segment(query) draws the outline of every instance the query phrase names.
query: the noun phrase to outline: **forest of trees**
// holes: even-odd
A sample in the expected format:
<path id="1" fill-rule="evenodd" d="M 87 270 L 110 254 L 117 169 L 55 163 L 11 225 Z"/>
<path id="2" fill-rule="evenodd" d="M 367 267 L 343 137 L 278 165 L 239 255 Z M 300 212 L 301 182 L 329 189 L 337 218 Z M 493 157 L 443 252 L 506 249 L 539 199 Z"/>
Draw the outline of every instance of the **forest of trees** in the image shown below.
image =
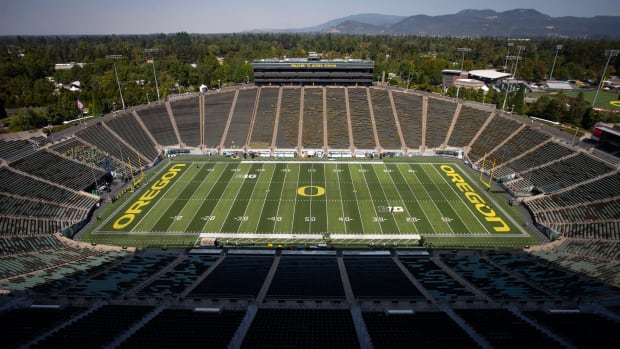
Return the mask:
<path id="1" fill-rule="evenodd" d="M 79 99 L 93 116 L 122 106 L 114 69 L 116 65 L 125 104 L 130 107 L 158 99 L 154 78 L 154 66 L 162 99 L 171 94 L 196 91 L 203 83 L 210 88 L 242 83 L 252 79 L 252 60 L 264 58 L 305 57 L 311 51 L 321 52 L 325 58 L 359 58 L 375 60 L 375 80 L 379 80 L 383 72 L 395 74 L 392 84 L 455 96 L 456 90 L 442 91 L 442 69 L 460 69 L 462 55 L 456 48 L 471 47 L 463 62 L 464 70 L 479 69 L 505 69 L 508 39 L 504 38 L 463 38 L 319 34 L 190 34 L 182 32 L 177 34 L 88 36 L 0 37 L 0 119 L 6 120 L 6 110 L 18 110 L 9 120 L 11 131 L 37 128 L 75 118 L 79 112 L 75 103 Z M 556 45 L 561 44 L 563 48 L 557 58 L 553 78 L 588 81 L 597 84 L 606 62 L 605 49 L 620 47 L 617 41 L 595 40 L 528 39 L 514 42 L 515 46 L 525 46 L 515 78 L 531 81 L 547 80 L 556 52 Z M 613 121 L 618 115 L 593 111 L 581 96 L 571 99 L 563 95 L 540 98 L 530 106 L 523 103 L 525 90 L 510 93 L 507 104 L 518 113 L 531 113 L 537 116 L 589 128 L 597 121 Z M 504 93 L 492 90 L 486 95 L 476 90 L 461 90 L 458 97 L 503 106 Z M 69 70 L 54 70 L 55 63 L 84 62 L 83 67 L 76 66 Z M 80 80 L 80 92 L 55 87 L 54 82 L 67 85 Z M 613 59 L 607 70 L 607 76 L 614 75 L 620 68 L 620 59 Z M 121 55 L 112 60 L 109 55 Z"/>

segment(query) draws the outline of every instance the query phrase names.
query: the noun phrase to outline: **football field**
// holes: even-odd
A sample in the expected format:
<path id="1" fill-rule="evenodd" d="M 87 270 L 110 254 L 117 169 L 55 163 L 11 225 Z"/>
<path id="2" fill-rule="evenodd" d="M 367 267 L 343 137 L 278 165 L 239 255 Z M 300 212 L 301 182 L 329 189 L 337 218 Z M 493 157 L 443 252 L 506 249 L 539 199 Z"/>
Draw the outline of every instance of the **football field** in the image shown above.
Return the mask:
<path id="1" fill-rule="evenodd" d="M 258 161 L 208 162 L 175 160 L 162 165 L 157 173 L 128 199 L 116 206 L 111 214 L 103 218 L 89 237 L 93 241 L 140 246 L 140 240 L 156 238 L 160 241 L 182 237 L 186 241 L 196 242 L 199 236 L 213 238 L 236 245 L 273 246 L 277 244 L 313 244 L 329 241 L 336 245 L 369 245 L 389 243 L 393 245 L 415 246 L 421 237 L 426 241 L 453 241 L 455 245 L 468 239 L 504 241 L 508 244 L 524 245 L 532 243 L 531 237 L 521 226 L 522 218 L 513 218 L 506 205 L 499 205 L 471 173 L 456 162 L 414 162 Z"/>

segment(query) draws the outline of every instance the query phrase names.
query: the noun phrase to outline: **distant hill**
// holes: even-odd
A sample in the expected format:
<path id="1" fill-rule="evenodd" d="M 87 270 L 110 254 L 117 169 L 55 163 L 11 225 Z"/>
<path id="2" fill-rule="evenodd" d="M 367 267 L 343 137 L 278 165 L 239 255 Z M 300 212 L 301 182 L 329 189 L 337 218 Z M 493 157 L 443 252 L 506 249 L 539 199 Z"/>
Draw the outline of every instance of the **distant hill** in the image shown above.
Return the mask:
<path id="1" fill-rule="evenodd" d="M 613 38 L 620 38 L 620 16 L 572 17 L 552 17 L 531 9 L 516 9 L 503 12 L 499 12 L 492 10 L 464 10 L 454 14 L 434 16 L 416 15 L 408 17 L 373 14 L 359 14 L 333 20 L 317 26 L 296 29 L 276 30 L 264 30 L 275 32 L 326 32 L 349 34 L 399 34 L 443 36 L 469 36 L 473 37 L 488 36 L 532 37 L 598 38 L 604 37 Z"/>

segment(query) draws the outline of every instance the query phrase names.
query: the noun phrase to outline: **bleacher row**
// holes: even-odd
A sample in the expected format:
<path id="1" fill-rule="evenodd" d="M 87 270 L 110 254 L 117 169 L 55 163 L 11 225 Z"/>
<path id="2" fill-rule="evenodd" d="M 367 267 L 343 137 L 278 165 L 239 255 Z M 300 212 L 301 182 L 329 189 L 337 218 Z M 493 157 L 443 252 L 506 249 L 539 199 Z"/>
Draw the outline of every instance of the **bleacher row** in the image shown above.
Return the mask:
<path id="1" fill-rule="evenodd" d="M 94 246 L 73 246 L 52 237 L 41 239 L 0 237 L 0 245 L 13 251 L 0 256 L 0 289 L 29 295 L 41 304 L 62 304 L 44 310 L 18 303 L 0 312 L 0 318 L 7 332 L 15 325 L 15 335 L 2 337 L 12 346 L 25 345 L 36 347 L 91 345 L 128 348 L 194 346 L 223 347 L 230 345 L 244 347 L 357 347 L 368 341 L 375 347 L 444 346 L 478 347 L 485 343 L 495 347 L 524 347 L 526 338 L 547 347 L 580 346 L 589 343 L 604 343 L 613 347 L 620 343 L 614 329 L 620 324 L 620 313 L 614 318 L 585 308 L 591 301 L 602 298 L 613 299 L 620 297 L 620 272 L 600 269 L 617 280 L 614 286 L 577 274 L 547 262 L 547 257 L 524 253 L 430 251 L 431 255 L 335 253 L 303 255 L 286 253 L 276 254 L 193 253 L 174 251 L 103 251 Z M 587 318 L 588 336 L 582 331 L 565 331 L 551 323 L 567 317 L 576 324 Z M 580 309 L 584 310 L 556 314 L 548 319 L 540 320 L 549 308 Z M 608 256 L 614 247 L 599 245 L 590 254 Z M 583 242 L 571 241 L 583 249 L 590 249 Z"/>

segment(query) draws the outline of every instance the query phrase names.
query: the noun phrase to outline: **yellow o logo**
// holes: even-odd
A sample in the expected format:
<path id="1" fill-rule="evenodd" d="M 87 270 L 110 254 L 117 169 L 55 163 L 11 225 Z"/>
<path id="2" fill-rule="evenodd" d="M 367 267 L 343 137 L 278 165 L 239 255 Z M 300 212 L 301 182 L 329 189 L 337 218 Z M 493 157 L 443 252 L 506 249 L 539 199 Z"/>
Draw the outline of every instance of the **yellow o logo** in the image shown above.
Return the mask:
<path id="1" fill-rule="evenodd" d="M 304 187 L 299 187 L 297 191 L 298 195 L 303 196 L 313 197 L 316 196 L 321 196 L 325 194 L 325 188 L 324 188 L 320 186 L 302 186 Z M 315 190 L 317 191 L 313 193 L 314 189 Z M 310 191 L 310 193 L 307 192 Z"/>

